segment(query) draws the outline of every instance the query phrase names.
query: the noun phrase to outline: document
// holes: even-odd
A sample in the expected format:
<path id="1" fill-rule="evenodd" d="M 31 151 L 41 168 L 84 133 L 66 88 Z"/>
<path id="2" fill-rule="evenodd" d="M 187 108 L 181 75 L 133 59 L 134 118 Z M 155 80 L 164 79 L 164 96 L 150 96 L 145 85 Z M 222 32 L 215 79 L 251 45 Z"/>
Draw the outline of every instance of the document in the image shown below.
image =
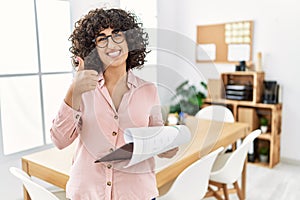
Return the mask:
<path id="1" fill-rule="evenodd" d="M 248 44 L 229 44 L 228 47 L 228 55 L 227 57 L 228 61 L 249 61 L 250 59 L 250 45 Z"/>
<path id="2" fill-rule="evenodd" d="M 197 60 L 200 61 L 214 61 L 216 58 L 216 45 L 214 44 L 198 44 L 197 47 L 197 54 L 196 52 Z"/>
<path id="3" fill-rule="evenodd" d="M 129 160 L 129 163 L 123 168 L 126 168 L 156 155 L 172 149 L 186 143 L 190 141 L 191 137 L 191 133 L 188 127 L 184 125 L 177 125 L 175 126 L 167 126 L 151 127 L 131 128 L 125 129 L 124 134 L 125 145 L 112 152 L 105 156 L 95 161 L 96 162 L 104 162 L 118 160 Z"/>

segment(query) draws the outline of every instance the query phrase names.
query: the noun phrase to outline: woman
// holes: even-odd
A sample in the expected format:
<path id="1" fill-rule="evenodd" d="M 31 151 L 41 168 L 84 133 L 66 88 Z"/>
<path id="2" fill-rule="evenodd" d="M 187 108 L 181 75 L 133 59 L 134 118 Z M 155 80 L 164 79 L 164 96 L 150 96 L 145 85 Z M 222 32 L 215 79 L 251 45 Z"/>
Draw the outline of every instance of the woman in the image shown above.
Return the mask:
<path id="1" fill-rule="evenodd" d="M 137 21 L 135 15 L 120 9 L 94 9 L 76 23 L 75 29 L 70 37 L 72 44 L 70 49 L 77 71 L 67 93 L 51 129 L 51 136 L 54 143 L 59 149 L 67 147 L 78 137 L 79 138 L 74 157 L 69 180 L 67 184 L 67 197 L 73 200 L 100 200 L 104 199 L 125 200 L 149 200 L 158 196 L 154 170 L 154 159 L 152 158 L 128 168 L 124 169 L 126 161 L 94 163 L 95 160 L 125 144 L 123 137 L 124 129 L 134 127 L 163 126 L 157 90 L 154 84 L 144 81 L 133 74 L 130 69 L 142 67 L 147 52 L 145 47 L 148 43 L 148 36 Z M 169 158 L 175 155 L 178 149 L 177 148 L 161 154 L 159 156 Z"/>

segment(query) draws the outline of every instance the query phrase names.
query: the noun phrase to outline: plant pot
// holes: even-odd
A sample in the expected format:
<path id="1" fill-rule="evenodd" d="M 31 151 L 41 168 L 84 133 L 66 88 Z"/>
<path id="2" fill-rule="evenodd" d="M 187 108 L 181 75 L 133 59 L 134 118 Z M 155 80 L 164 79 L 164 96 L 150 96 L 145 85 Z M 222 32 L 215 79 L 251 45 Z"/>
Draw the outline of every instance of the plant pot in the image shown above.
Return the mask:
<path id="1" fill-rule="evenodd" d="M 260 128 L 262 132 L 262 133 L 266 133 L 268 129 L 268 126 L 265 126 L 261 125 Z"/>
<path id="2" fill-rule="evenodd" d="M 268 155 L 266 155 L 260 154 L 259 157 L 260 162 L 262 162 L 267 163 L 268 161 Z"/>

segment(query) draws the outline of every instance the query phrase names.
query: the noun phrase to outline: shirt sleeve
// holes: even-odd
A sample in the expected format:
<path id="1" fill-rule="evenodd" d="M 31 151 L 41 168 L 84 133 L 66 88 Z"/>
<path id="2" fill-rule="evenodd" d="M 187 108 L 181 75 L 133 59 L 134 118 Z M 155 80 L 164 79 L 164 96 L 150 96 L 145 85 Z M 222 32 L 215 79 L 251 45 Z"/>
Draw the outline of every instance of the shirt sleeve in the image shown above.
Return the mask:
<path id="1" fill-rule="evenodd" d="M 52 122 L 52 126 L 50 130 L 51 136 L 51 138 L 53 142 L 56 146 L 57 148 L 62 149 L 68 146 L 69 145 L 77 138 L 78 134 L 77 130 L 80 126 L 81 117 L 82 113 L 73 109 L 64 102 L 63 102 L 56 117 Z"/>
<path id="2" fill-rule="evenodd" d="M 154 97 L 153 101 L 154 103 L 152 108 L 150 112 L 149 125 L 150 126 L 163 126 L 164 124 L 164 122 L 162 118 L 162 111 L 160 103 L 160 101 L 157 89 L 154 85 L 155 88 L 154 93 Z"/>

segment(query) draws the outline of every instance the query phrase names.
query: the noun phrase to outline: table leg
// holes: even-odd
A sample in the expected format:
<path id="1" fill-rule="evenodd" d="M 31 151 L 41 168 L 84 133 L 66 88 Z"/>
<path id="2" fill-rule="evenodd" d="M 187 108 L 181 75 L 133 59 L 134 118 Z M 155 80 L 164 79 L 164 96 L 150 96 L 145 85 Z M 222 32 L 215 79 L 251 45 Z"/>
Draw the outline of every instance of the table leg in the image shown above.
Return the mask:
<path id="1" fill-rule="evenodd" d="M 246 199 L 246 177 L 247 161 L 247 157 L 244 163 L 242 174 L 241 181 L 241 185 L 242 199 Z"/>
<path id="2" fill-rule="evenodd" d="M 25 171 L 28 175 L 29 173 L 28 166 L 28 162 L 27 161 L 22 159 L 22 167 L 23 171 Z M 24 186 L 23 185 L 24 196 L 24 200 L 31 200 L 31 198 L 30 198 L 29 194 Z"/>
<path id="3" fill-rule="evenodd" d="M 245 158 L 242 174 L 241 181 L 241 187 L 242 199 L 245 200 L 246 198 L 246 178 L 247 164 L 248 156 L 246 156 L 246 160 Z M 250 128 L 248 126 L 245 130 L 244 129 L 246 136 L 248 132 L 249 134 L 250 129 L 249 131 Z M 242 142 L 244 139 L 246 138 L 242 138 Z"/>

